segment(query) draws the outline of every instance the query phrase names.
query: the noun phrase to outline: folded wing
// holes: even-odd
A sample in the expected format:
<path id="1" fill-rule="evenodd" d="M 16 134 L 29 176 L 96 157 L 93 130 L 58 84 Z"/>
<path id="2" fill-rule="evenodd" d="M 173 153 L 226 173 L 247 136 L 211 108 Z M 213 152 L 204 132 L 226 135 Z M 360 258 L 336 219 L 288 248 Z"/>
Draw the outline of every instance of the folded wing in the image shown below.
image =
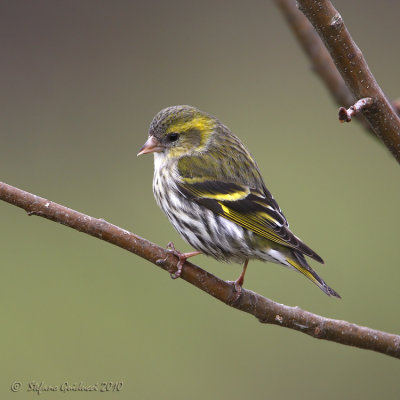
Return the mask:
<path id="1" fill-rule="evenodd" d="M 203 179 L 188 179 L 182 178 L 181 182 L 178 184 L 178 188 L 185 197 L 207 208 L 217 214 L 265 238 L 298 251 L 303 254 L 310 257 L 323 264 L 323 259 L 306 245 L 289 230 L 287 221 L 276 202 L 268 191 L 263 192 L 257 189 L 253 189 L 247 186 L 242 184 Z"/>

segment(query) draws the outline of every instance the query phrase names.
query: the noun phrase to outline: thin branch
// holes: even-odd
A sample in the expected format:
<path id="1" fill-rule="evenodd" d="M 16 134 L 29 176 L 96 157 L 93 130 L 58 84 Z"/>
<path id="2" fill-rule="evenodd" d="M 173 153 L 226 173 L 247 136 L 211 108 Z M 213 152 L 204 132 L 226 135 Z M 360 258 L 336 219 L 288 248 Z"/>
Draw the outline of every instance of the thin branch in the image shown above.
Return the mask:
<path id="1" fill-rule="evenodd" d="M 286 20 L 312 64 L 312 68 L 322 80 L 334 98 L 338 105 L 348 108 L 355 102 L 355 98 L 344 82 L 324 44 L 311 24 L 301 11 L 296 7 L 296 0 L 274 0 L 281 11 Z"/>
<path id="2" fill-rule="evenodd" d="M 356 100 L 341 76 L 324 44 L 311 24 L 301 11 L 297 7 L 296 0 L 274 0 L 286 19 L 289 26 L 297 38 L 299 43 L 309 58 L 312 64 L 312 68 L 321 79 L 339 106 L 350 107 Z M 376 137 L 368 122 L 363 115 L 358 115 L 358 120 L 363 126 L 374 138 Z"/>
<path id="3" fill-rule="evenodd" d="M 374 132 L 391 152 L 400 163 L 400 119 L 390 103 L 377 83 L 366 62 L 362 53 L 351 37 L 345 25 L 341 16 L 329 0 L 297 0 L 298 6 L 311 23 L 323 41 L 343 79 L 355 99 L 372 98 L 373 102 L 372 106 L 361 111 L 369 123 Z"/>
<path id="4" fill-rule="evenodd" d="M 339 114 L 339 121 L 342 122 L 351 122 L 352 118 L 352 117 L 357 115 L 363 110 L 369 107 L 373 104 L 373 102 L 372 98 L 366 98 L 358 100 L 354 105 L 353 105 L 347 109 L 344 107 L 340 107 L 338 114 Z"/>
<path id="5" fill-rule="evenodd" d="M 277 303 L 249 290 L 243 289 L 241 294 L 238 298 L 232 284 L 224 281 L 190 263 L 186 262 L 182 271 L 181 278 L 228 305 L 237 309 L 253 315 L 261 322 L 289 328 L 305 333 L 315 338 L 327 340 L 343 344 L 376 351 L 393 357 L 400 358 L 400 336 L 360 326 L 344 321 L 331 319 L 316 315 L 296 307 L 291 307 Z M 0 199 L 23 209 L 30 215 L 36 215 L 62 224 L 125 249 L 155 264 L 170 273 L 174 273 L 177 268 L 178 259 L 168 251 L 136 235 L 100 219 L 94 218 L 45 199 L 0 182 Z"/>

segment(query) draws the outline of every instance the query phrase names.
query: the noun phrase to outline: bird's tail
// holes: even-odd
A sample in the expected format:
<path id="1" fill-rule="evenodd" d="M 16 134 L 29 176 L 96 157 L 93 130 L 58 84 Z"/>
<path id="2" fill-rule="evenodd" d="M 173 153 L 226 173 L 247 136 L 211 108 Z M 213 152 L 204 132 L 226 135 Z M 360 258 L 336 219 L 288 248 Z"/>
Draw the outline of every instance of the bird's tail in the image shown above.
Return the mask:
<path id="1" fill-rule="evenodd" d="M 309 279 L 321 289 L 325 293 L 329 296 L 333 296 L 338 298 L 342 298 L 337 292 L 327 285 L 323 279 L 319 277 L 317 273 L 309 266 L 303 254 L 296 252 L 292 252 L 293 257 L 286 257 L 286 261 L 296 270 L 301 273 Z"/>

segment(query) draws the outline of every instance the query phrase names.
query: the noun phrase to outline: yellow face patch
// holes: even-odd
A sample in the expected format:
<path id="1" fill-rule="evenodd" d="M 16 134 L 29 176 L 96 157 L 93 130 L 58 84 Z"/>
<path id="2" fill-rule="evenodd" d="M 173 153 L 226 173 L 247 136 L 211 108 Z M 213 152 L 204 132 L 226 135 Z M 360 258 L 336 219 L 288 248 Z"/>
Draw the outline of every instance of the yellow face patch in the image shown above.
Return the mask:
<path id="1" fill-rule="evenodd" d="M 183 135 L 188 131 L 195 130 L 199 132 L 200 136 L 200 142 L 196 150 L 202 150 L 204 147 L 215 126 L 215 122 L 210 118 L 203 115 L 194 116 L 191 120 L 185 120 L 177 121 L 171 124 L 168 128 L 166 134 L 175 132 L 179 133 Z"/>
<path id="2" fill-rule="evenodd" d="M 214 123 L 212 119 L 203 115 L 197 115 L 199 116 L 194 116 L 191 120 L 187 120 L 177 121 L 169 126 L 166 133 L 177 132 L 182 132 L 186 131 L 190 129 L 196 129 L 200 131 L 208 130 Z"/>

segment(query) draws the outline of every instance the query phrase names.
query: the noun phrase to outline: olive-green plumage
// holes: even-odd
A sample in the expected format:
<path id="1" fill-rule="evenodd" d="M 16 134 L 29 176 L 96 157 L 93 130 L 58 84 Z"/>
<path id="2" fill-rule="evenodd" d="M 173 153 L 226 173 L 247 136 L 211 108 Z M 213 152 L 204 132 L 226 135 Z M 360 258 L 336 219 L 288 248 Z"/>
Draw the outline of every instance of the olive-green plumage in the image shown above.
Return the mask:
<path id="1" fill-rule="evenodd" d="M 173 106 L 160 111 L 150 124 L 149 139 L 138 154 L 153 152 L 155 157 L 155 169 L 153 189 L 157 202 L 181 236 L 199 252 L 212 256 L 219 260 L 245 263 L 244 271 L 235 286 L 240 290 L 248 260 L 255 259 L 279 263 L 302 273 L 330 296 L 341 297 L 309 267 L 305 255 L 323 264 L 323 259 L 291 232 L 286 219 L 273 197 L 266 187 L 255 160 L 236 136 L 216 118 L 193 107 L 187 106 Z M 185 255 L 175 252 L 184 264 Z"/>

